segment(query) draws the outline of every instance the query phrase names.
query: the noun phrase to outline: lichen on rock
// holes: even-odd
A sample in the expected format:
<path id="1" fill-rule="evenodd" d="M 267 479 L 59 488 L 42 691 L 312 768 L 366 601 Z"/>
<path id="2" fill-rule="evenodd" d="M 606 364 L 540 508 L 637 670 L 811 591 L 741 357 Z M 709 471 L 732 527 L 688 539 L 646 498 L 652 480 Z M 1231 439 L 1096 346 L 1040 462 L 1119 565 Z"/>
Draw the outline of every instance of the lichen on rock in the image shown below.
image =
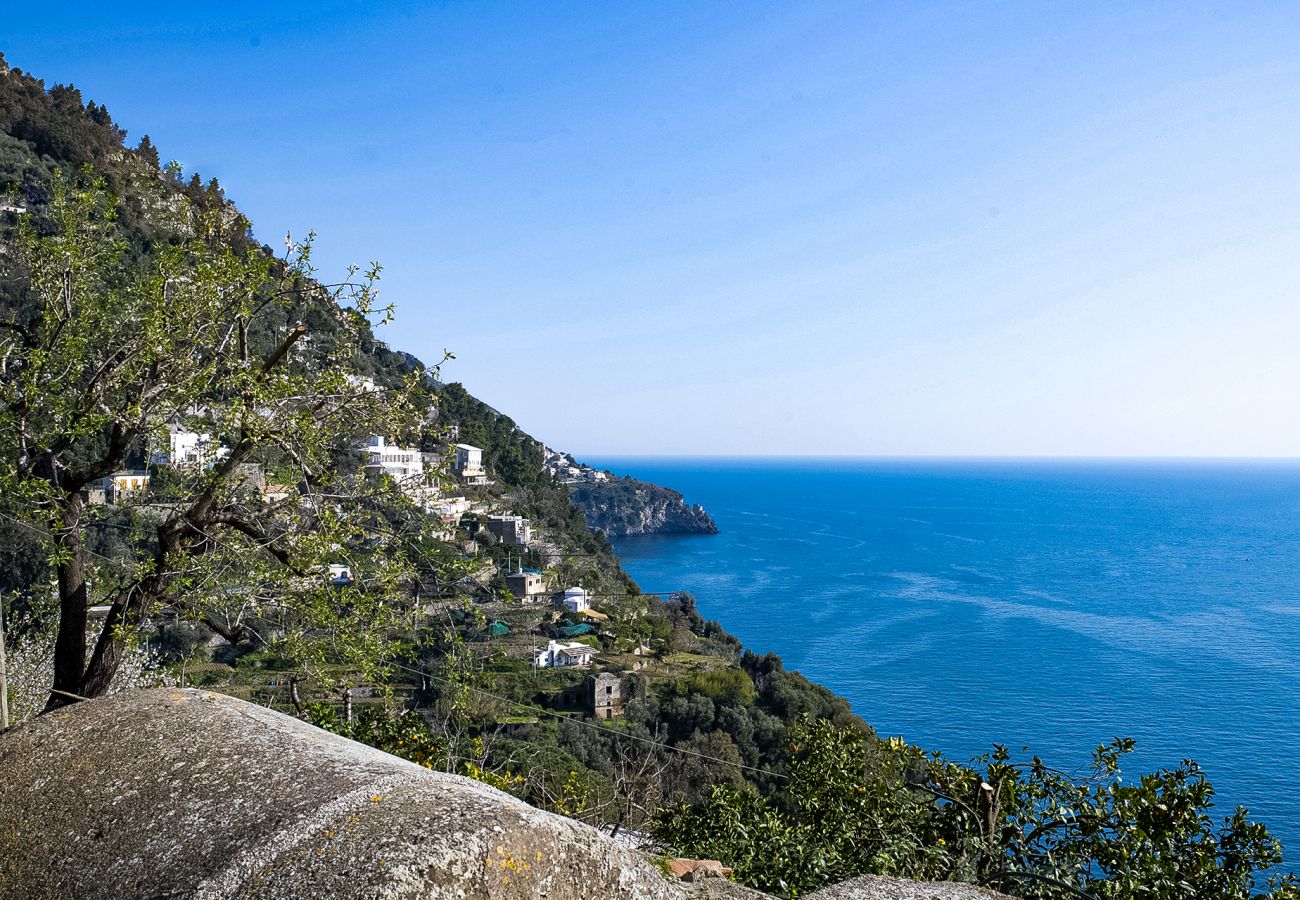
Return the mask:
<path id="1" fill-rule="evenodd" d="M 222 695 L 193 690 L 156 689 L 80 703 L 6 732 L 0 739 L 0 895 L 7 898 L 130 897 L 261 898 L 534 898 L 600 900 L 643 898 L 675 900 L 685 893 L 639 855 L 583 824 L 536 809 L 493 788 L 459 776 L 433 772 L 264 708 Z"/>

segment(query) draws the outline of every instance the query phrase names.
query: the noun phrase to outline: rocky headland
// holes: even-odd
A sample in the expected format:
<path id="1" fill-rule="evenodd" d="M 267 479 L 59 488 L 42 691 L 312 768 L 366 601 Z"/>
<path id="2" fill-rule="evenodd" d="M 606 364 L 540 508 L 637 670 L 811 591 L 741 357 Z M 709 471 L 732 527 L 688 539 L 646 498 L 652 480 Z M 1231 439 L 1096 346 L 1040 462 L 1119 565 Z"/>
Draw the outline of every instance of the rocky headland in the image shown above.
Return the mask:
<path id="1" fill-rule="evenodd" d="M 589 526 L 612 537 L 632 535 L 661 534 L 717 534 L 719 529 L 715 521 L 702 506 L 687 503 L 682 494 L 670 488 L 629 478 L 612 478 L 607 480 L 569 485 L 571 502 L 583 510 Z"/>

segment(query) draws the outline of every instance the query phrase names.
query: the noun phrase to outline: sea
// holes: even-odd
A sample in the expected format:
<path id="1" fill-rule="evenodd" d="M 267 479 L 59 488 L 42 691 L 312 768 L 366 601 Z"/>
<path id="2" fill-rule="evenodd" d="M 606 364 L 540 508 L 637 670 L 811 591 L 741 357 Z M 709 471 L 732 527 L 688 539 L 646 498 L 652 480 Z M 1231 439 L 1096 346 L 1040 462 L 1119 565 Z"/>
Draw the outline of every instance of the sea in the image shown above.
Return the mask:
<path id="1" fill-rule="evenodd" d="M 1300 574 L 1300 463 L 1265 461 L 952 461 L 606 458 L 589 463 L 675 488 L 713 514 L 722 532 L 714 536 L 644 536 L 616 539 L 614 546 L 625 567 L 645 591 L 689 591 L 705 617 L 716 619 L 754 651 L 779 653 L 787 665 L 843 696 L 875 730 L 966 761 L 998 744 L 1073 771 L 1087 766 L 1092 748 L 1119 735 L 1138 742 L 1125 768 L 1131 774 L 1196 759 L 1217 789 L 1216 814 L 1243 804 L 1288 847 L 1286 869 L 1300 869 Z"/>

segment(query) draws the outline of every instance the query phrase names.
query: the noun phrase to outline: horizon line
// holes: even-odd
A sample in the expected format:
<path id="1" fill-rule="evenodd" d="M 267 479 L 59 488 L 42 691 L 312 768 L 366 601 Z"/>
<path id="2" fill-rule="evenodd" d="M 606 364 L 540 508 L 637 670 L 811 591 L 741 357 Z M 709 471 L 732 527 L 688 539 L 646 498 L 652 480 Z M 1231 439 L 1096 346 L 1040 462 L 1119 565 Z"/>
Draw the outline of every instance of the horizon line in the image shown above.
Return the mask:
<path id="1" fill-rule="evenodd" d="M 1300 462 L 1300 455 L 1064 455 L 1003 454 L 798 454 L 690 453 L 580 453 L 570 452 L 570 456 L 610 459 L 715 460 L 777 460 L 898 461 L 909 462 L 913 461 L 1062 462 Z"/>

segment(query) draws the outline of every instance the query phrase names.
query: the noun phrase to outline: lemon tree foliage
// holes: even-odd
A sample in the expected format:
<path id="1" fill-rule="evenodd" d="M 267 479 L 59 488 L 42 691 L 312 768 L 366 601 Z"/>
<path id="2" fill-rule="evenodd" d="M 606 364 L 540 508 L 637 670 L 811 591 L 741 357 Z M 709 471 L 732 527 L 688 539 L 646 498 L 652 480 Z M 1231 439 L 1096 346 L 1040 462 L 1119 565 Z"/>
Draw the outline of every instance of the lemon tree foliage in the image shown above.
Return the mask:
<path id="1" fill-rule="evenodd" d="M 199 208 L 178 197 L 171 235 L 144 254 L 128 254 L 117 225 L 118 200 L 88 170 L 76 184 L 56 176 L 40 227 L 28 215 L 4 230 L 0 256 L 0 513 L 42 543 L 56 577 L 58 626 L 50 707 L 106 692 L 134 631 L 163 609 L 207 621 L 224 634 L 242 629 L 252 615 L 272 622 L 286 654 L 306 665 L 335 665 L 368 678 L 389 653 L 394 600 L 409 582 L 410 556 L 375 539 L 366 524 L 384 487 L 365 482 L 354 449 L 369 433 L 410 434 L 419 419 L 409 398 L 423 390 L 414 378 L 400 390 L 375 390 L 355 373 L 372 323 L 388 316 L 376 303 L 377 266 L 329 286 L 316 280 L 309 241 L 287 241 L 283 260 L 234 235 L 246 235 L 248 224 L 228 207 Z M 119 492 L 113 504 L 95 503 L 104 481 L 123 469 L 148 470 L 168 451 L 168 426 L 205 436 L 196 459 L 151 468 L 158 490 Z M 347 585 L 331 584 L 324 573 L 331 562 L 353 563 L 357 577 Z M 111 557 L 93 552 L 105 528 L 119 534 L 119 551 Z M 283 497 L 267 494 L 264 481 L 286 485 Z M 390 511 L 401 495 L 388 489 L 382 505 Z M 90 606 L 107 607 L 102 620 L 87 619 Z"/>
<path id="2" fill-rule="evenodd" d="M 878 741 L 854 729 L 805 718 L 789 730 L 788 787 L 773 800 L 749 790 L 717 785 L 703 805 L 680 804 L 659 814 L 655 835 L 679 855 L 719 859 L 735 869 L 737 880 L 791 897 L 863 873 L 979 883 L 1019 897 L 1055 900 L 1076 897 L 1152 900 L 1245 900 L 1264 886 L 1263 872 L 1283 861 L 1279 844 L 1240 807 L 1218 822 L 1212 815 L 1213 789 L 1194 761 L 1124 782 L 1119 762 L 1133 747 L 1131 739 L 1118 740 L 1094 751 L 1091 771 L 1080 778 L 1052 769 L 1036 758 L 1021 765 L 1001 746 L 970 767 L 954 764 L 896 739 Z M 1269 880 L 1266 897 L 1290 900 L 1300 896 L 1294 875 Z"/>

